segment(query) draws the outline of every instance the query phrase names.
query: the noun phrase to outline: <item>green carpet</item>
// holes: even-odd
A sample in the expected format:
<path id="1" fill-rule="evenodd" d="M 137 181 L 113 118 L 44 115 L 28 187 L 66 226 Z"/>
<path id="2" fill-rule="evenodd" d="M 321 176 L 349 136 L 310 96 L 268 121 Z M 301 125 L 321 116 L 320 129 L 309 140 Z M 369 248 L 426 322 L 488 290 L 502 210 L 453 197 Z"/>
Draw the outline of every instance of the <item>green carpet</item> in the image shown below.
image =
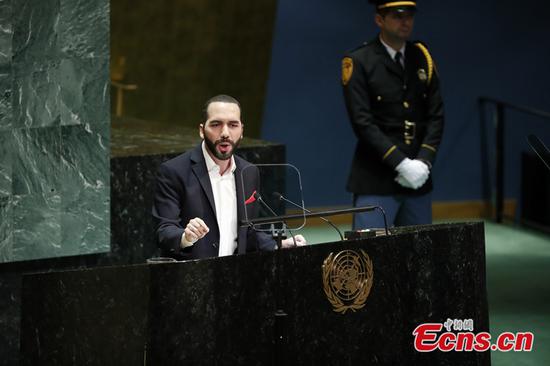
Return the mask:
<path id="1" fill-rule="evenodd" d="M 487 281 L 491 332 L 493 337 L 505 331 L 517 332 L 522 331 L 532 331 L 535 336 L 533 352 L 492 352 L 492 362 L 493 366 L 550 365 L 550 237 L 534 231 L 487 222 L 485 223 L 486 241 Z"/>
<path id="2" fill-rule="evenodd" d="M 487 282 L 491 333 L 494 338 L 505 331 L 516 332 L 532 331 L 535 336 L 533 352 L 492 352 L 492 366 L 550 365 L 550 237 L 537 232 L 515 227 L 485 222 L 487 274 Z M 306 227 L 300 231 L 311 244 L 335 241 L 340 238 L 335 230 L 329 227 Z M 342 231 L 349 230 L 350 226 L 339 226 Z"/>

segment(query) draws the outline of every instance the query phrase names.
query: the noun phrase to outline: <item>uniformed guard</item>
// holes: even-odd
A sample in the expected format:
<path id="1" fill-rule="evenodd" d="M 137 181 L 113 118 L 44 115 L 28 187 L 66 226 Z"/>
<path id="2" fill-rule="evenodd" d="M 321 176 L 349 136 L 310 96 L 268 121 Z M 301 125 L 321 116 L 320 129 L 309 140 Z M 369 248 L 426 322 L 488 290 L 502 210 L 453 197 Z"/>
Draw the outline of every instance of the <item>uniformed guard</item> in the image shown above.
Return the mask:
<path id="1" fill-rule="evenodd" d="M 346 189 L 353 193 L 355 206 L 377 205 L 384 207 L 390 225 L 402 226 L 407 225 L 430 224 L 432 219 L 431 200 L 432 182 L 430 173 L 441 141 L 444 121 L 443 106 L 436 67 L 428 49 L 422 42 L 409 42 L 418 5 L 413 1 L 384 1 L 370 0 L 376 7 L 375 21 L 380 29 L 379 36 L 348 53 L 342 60 L 342 81 L 346 106 L 351 123 L 358 140 Z M 373 213 L 355 214 L 354 229 L 383 227 L 382 218 Z"/>

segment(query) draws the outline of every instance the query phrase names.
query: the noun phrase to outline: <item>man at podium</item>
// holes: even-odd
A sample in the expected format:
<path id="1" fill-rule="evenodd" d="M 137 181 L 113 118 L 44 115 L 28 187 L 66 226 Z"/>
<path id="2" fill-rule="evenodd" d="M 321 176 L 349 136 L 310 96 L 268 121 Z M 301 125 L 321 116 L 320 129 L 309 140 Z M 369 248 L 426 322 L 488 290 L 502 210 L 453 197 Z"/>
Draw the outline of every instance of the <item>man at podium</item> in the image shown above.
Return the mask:
<path id="1" fill-rule="evenodd" d="M 247 217 L 256 217 L 258 211 L 257 202 L 250 199 L 259 188 L 258 170 L 250 163 L 235 155 L 234 152 L 243 136 L 244 125 L 241 120 L 241 107 L 236 99 L 227 95 L 219 95 L 207 100 L 204 110 L 204 122 L 199 125 L 199 133 L 203 141 L 193 149 L 161 164 L 157 174 L 156 180 L 152 213 L 155 224 L 157 241 L 163 256 L 183 260 L 239 254 L 257 250 L 276 250 L 276 242 L 271 236 L 248 227 L 240 227 L 238 223 L 244 216 L 247 209 Z M 283 248 L 306 245 L 306 241 L 300 234 L 290 238 L 284 239 L 281 244 Z M 244 187 L 244 195 L 240 187 Z M 246 169 L 246 174 L 241 173 Z"/>

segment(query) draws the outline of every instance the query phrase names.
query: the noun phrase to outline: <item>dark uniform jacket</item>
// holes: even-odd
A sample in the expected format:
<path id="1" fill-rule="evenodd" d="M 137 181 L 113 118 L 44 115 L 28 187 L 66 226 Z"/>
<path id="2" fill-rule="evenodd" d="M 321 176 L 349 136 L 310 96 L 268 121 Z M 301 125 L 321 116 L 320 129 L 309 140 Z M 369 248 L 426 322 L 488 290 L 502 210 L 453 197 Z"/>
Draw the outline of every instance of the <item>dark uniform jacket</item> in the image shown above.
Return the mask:
<path id="1" fill-rule="evenodd" d="M 397 174 L 395 168 L 404 158 L 421 159 L 433 165 L 442 135 L 444 119 L 438 76 L 428 51 L 425 46 L 420 43 L 407 42 L 405 50 L 405 70 L 391 58 L 381 41 L 377 38 L 345 55 L 343 60 L 342 79 L 346 106 L 352 126 L 358 140 L 347 185 L 347 190 L 356 194 L 383 195 L 391 195 L 404 194 L 409 195 L 424 194 L 432 190 L 431 177 L 420 189 L 414 190 L 403 187 L 394 181 Z"/>
<path id="2" fill-rule="evenodd" d="M 155 188 L 152 215 L 155 223 L 157 242 L 163 256 L 173 257 L 178 260 L 198 259 L 218 256 L 220 236 L 216 215 L 215 203 L 210 179 L 200 143 L 195 148 L 161 164 L 157 174 Z M 241 158 L 235 155 L 235 178 L 237 198 L 237 211 L 238 221 L 244 220 L 245 216 L 245 208 L 249 219 L 257 216 L 259 208 L 257 202 L 245 203 L 245 201 L 254 191 L 259 190 L 259 175 L 258 168 Z M 277 247 L 275 241 L 265 233 L 257 232 L 249 227 L 238 227 L 237 254 L 243 254 L 250 251 L 263 250 L 273 250 Z M 196 217 L 201 218 L 210 230 L 204 237 L 185 249 L 181 249 L 180 242 L 188 221 Z"/>

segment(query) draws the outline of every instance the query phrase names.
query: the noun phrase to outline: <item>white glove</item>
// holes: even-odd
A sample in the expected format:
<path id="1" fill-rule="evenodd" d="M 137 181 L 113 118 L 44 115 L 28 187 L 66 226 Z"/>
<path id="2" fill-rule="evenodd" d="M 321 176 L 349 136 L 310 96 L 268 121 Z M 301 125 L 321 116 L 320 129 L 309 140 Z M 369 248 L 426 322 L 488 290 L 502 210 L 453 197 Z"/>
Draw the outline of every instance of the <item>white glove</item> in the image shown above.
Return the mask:
<path id="1" fill-rule="evenodd" d="M 295 238 L 288 238 L 281 241 L 281 244 L 282 248 L 287 248 L 294 247 L 294 241 L 296 242 L 296 246 L 303 246 L 307 245 L 307 241 L 306 240 L 302 235 L 299 234 L 293 237 Z"/>
<path id="2" fill-rule="evenodd" d="M 396 182 L 402 186 L 407 188 L 414 189 L 415 189 L 402 175 L 398 175 L 395 179 Z"/>
<path id="3" fill-rule="evenodd" d="M 184 248 L 193 245 L 197 241 L 205 236 L 209 231 L 209 229 L 202 219 L 198 218 L 195 218 L 190 220 L 185 229 L 181 239 L 181 247 Z"/>
<path id="4" fill-rule="evenodd" d="M 423 162 L 417 159 L 413 160 L 406 158 L 394 169 L 399 173 L 395 180 L 398 183 L 404 187 L 413 189 L 417 189 L 424 185 L 428 178 L 430 173 L 429 167 Z"/>

